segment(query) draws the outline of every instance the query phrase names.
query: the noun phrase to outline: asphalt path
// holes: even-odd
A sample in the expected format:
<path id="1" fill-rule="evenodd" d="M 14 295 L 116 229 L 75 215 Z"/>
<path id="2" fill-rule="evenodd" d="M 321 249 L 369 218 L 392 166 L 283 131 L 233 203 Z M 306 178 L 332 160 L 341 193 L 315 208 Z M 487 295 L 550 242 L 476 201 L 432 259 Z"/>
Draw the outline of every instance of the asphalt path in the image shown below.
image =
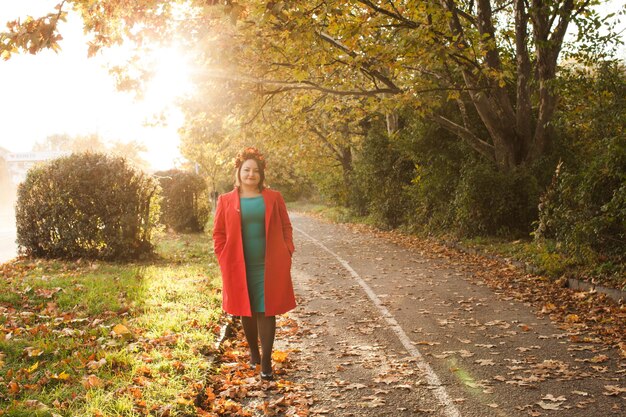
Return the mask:
<path id="1" fill-rule="evenodd" d="M 331 416 L 490 416 L 626 416 L 626 374 L 626 364 L 614 350 L 605 347 L 592 337 L 559 327 L 530 306 L 488 287 L 461 265 L 444 257 L 405 248 L 371 234 L 292 213 L 296 250 L 292 269 L 299 306 L 286 317 L 297 324 L 297 334 L 278 335 L 277 348 L 293 351 L 294 366 L 290 377 L 310 389 L 313 414 Z"/>

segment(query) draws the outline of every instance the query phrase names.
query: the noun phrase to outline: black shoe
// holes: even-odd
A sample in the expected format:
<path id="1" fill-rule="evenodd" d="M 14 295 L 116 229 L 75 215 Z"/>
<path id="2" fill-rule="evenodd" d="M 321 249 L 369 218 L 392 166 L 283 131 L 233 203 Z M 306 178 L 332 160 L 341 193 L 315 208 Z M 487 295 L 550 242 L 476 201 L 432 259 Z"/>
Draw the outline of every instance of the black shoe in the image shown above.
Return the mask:
<path id="1" fill-rule="evenodd" d="M 261 380 L 266 381 L 272 381 L 274 380 L 273 373 L 266 374 L 266 373 L 261 372 L 260 375 Z"/>

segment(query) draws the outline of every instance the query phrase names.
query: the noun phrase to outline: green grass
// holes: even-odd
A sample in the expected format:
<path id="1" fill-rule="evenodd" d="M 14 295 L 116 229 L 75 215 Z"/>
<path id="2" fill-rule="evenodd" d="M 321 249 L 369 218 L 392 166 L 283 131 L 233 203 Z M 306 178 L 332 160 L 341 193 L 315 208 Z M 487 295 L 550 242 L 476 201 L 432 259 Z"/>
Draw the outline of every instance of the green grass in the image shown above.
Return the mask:
<path id="1" fill-rule="evenodd" d="M 200 352 L 210 351 L 214 341 L 214 330 L 221 314 L 219 289 L 221 285 L 209 238 L 206 234 L 176 235 L 161 234 L 158 238 L 155 259 L 149 262 L 124 264 L 100 262 L 17 261 L 0 269 L 2 292 L 0 296 L 0 392 L 0 416 L 131 416 L 167 414 L 177 416 L 193 414 L 193 393 L 203 381 L 210 363 Z"/>
<path id="2" fill-rule="evenodd" d="M 522 240 L 510 241 L 502 239 L 481 237 L 482 238 L 466 239 L 461 242 L 466 246 L 507 257 L 513 258 L 533 265 L 535 272 L 556 280 L 563 276 L 577 278 L 583 280 L 592 280 L 594 283 L 617 289 L 626 290 L 626 270 L 624 265 L 609 259 L 602 260 L 598 255 L 592 253 L 584 258 L 576 257 L 564 253 L 554 241 L 548 240 L 537 242 L 530 240 Z"/>

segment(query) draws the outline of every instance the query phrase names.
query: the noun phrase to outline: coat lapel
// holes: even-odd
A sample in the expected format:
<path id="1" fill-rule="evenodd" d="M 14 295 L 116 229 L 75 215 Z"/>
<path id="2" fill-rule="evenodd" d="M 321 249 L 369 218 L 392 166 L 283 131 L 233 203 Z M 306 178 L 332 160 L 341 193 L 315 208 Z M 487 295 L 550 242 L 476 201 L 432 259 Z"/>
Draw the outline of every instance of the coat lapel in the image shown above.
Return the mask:
<path id="1" fill-rule="evenodd" d="M 231 193 L 231 209 L 235 211 L 237 216 L 240 220 L 239 222 L 234 222 L 233 226 L 234 226 L 235 229 L 241 233 L 241 210 L 239 194 L 238 189 L 234 188 L 236 189 Z"/>
<path id="2" fill-rule="evenodd" d="M 265 189 L 261 192 L 264 199 L 265 209 L 265 225 L 266 237 L 269 232 L 269 226 L 272 213 L 274 207 L 274 203 L 275 199 L 274 194 Z"/>

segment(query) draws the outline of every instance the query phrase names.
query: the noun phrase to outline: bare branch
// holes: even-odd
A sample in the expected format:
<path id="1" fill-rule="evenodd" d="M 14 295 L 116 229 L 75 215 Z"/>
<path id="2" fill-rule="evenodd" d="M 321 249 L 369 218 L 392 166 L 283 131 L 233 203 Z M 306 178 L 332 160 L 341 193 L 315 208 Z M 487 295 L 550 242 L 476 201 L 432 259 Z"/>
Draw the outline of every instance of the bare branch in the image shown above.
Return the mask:
<path id="1" fill-rule="evenodd" d="M 358 0 L 358 2 L 369 7 L 373 10 L 379 13 L 387 16 L 397 20 L 401 22 L 408 27 L 413 29 L 417 28 L 421 26 L 420 24 L 404 17 L 394 8 L 394 12 L 388 10 L 382 7 L 375 5 L 372 1 L 366 0 Z"/>
<path id="2" fill-rule="evenodd" d="M 275 95 L 269 95 L 264 101 L 259 108 L 255 114 L 248 120 L 243 123 L 243 125 L 248 125 L 252 123 L 259 115 L 265 107 L 274 96 Z"/>

